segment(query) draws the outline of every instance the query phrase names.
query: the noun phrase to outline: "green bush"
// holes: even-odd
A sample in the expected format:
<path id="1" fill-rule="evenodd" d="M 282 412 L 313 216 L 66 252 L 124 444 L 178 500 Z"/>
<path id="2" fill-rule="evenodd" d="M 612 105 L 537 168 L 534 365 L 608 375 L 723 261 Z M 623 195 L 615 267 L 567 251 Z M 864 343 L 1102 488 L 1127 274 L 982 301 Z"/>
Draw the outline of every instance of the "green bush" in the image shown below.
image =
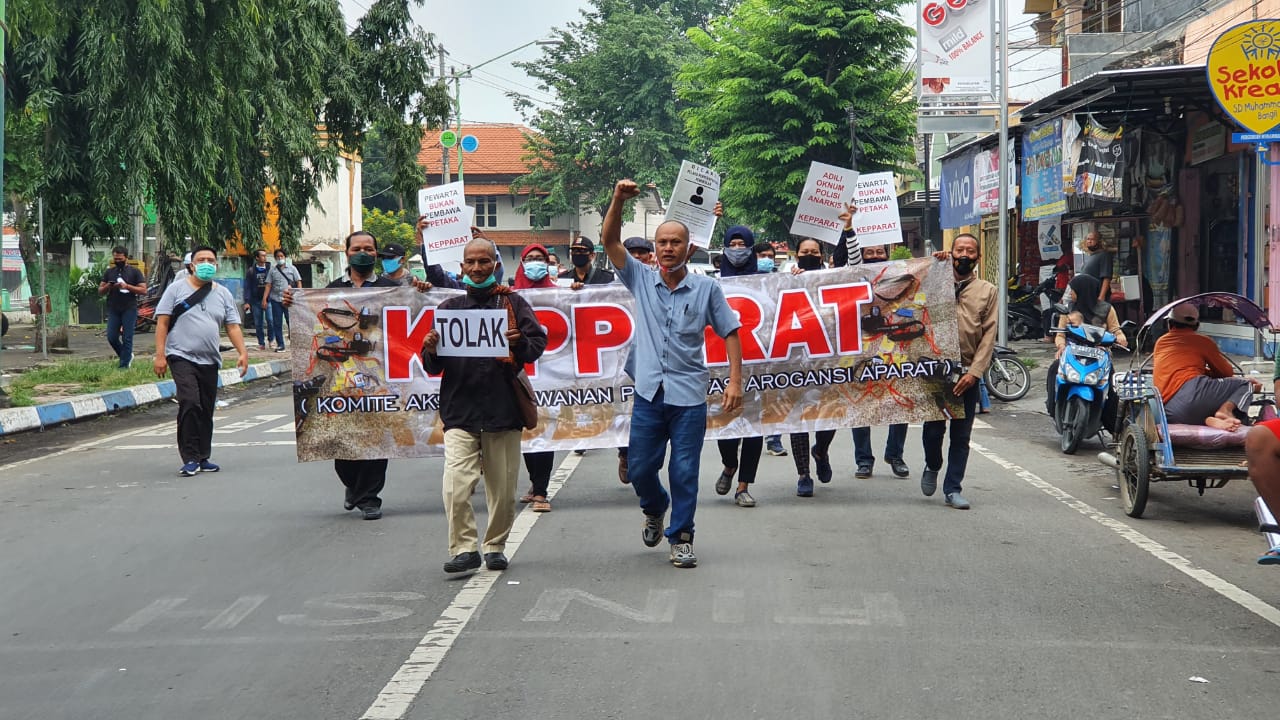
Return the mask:
<path id="1" fill-rule="evenodd" d="M 911 252 L 906 246 L 898 245 L 892 249 L 890 256 L 890 260 L 901 260 L 910 259 L 913 257 Z"/>
<path id="2" fill-rule="evenodd" d="M 98 297 L 98 287 L 102 280 L 110 261 L 109 258 L 105 258 L 86 269 L 73 266 L 69 272 L 70 288 L 69 293 L 72 306 L 77 306 L 84 300 Z"/>

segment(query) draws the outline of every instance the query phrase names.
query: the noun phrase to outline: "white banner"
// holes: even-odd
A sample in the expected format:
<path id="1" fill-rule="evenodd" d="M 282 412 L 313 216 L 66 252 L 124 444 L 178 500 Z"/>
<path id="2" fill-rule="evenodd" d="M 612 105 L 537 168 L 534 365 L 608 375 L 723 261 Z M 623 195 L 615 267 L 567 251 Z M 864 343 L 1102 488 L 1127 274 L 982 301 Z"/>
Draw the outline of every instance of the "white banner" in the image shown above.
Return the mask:
<path id="1" fill-rule="evenodd" d="M 419 213 L 427 217 L 429 224 L 423 234 L 424 265 L 431 264 L 461 263 L 465 246 L 472 238 L 470 227 L 475 211 L 465 204 L 465 193 L 462 181 L 419 190 Z"/>
<path id="2" fill-rule="evenodd" d="M 994 82 L 994 2 L 990 0 L 920 0 L 917 6 L 919 58 L 918 74 L 919 81 L 918 92 L 923 100 L 957 97 L 992 97 Z"/>
<path id="3" fill-rule="evenodd" d="M 839 242 L 844 226 L 839 216 L 854 198 L 859 176 L 858 172 L 812 161 L 790 230 L 791 234 L 806 237 L 811 237 L 832 245 Z"/>
<path id="4" fill-rule="evenodd" d="M 665 220 L 678 220 L 688 227 L 692 244 L 704 248 L 709 247 L 716 222 L 714 208 L 719 199 L 720 177 L 714 170 L 682 160 L 681 169 L 670 197 Z"/>
<path id="5" fill-rule="evenodd" d="M 443 310 L 437 309 L 434 314 L 434 327 L 440 338 L 437 348 L 437 354 L 442 357 L 504 357 L 510 354 L 506 336 L 508 325 L 508 314 L 506 310 Z"/>
<path id="6" fill-rule="evenodd" d="M 1056 260 L 1062 257 L 1061 240 L 1061 215 L 1039 220 L 1037 232 L 1040 256 L 1042 260 Z"/>
<path id="7" fill-rule="evenodd" d="M 898 243 L 902 242 L 902 231 L 893 173 L 888 172 L 861 175 L 857 179 L 856 202 L 857 212 L 854 217 L 854 228 L 859 247 L 864 247 Z"/>

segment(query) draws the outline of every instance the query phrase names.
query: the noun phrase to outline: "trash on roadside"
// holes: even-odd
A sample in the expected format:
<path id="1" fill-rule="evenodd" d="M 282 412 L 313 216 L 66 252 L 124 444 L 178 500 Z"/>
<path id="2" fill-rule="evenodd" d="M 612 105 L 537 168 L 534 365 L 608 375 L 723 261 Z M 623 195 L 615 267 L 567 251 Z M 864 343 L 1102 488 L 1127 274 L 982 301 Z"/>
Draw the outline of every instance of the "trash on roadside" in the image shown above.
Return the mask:
<path id="1" fill-rule="evenodd" d="M 1204 684 L 1208 684 L 1210 682 L 1208 679 L 1198 676 L 1193 676 L 1189 678 L 1190 683 L 1191 682 Z"/>
<path id="2" fill-rule="evenodd" d="M 215 405 L 218 408 L 224 408 L 229 406 L 228 402 L 222 400 L 218 400 Z"/>

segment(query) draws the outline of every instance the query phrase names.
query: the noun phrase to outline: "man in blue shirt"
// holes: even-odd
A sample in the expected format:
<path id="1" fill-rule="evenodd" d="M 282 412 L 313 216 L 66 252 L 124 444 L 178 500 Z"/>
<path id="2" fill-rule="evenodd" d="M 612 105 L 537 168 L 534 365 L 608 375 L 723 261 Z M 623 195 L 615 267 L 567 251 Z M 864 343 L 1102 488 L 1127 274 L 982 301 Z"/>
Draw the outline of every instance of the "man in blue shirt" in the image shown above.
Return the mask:
<path id="1" fill-rule="evenodd" d="M 704 359 L 705 328 L 709 325 L 725 342 L 731 372 L 722 399 L 723 412 L 737 411 L 742 404 L 740 323 L 715 279 L 688 273 L 687 262 L 692 250 L 687 227 L 676 221 L 663 222 L 655 232 L 657 271 L 632 258 L 621 241 L 622 205 L 639 194 L 639 188 L 631 179 L 618 181 L 602 226 L 602 243 L 621 280 L 636 299 L 636 332 L 631 348 L 634 365 L 635 390 L 629 449 L 629 477 L 645 516 L 642 538 L 646 546 L 655 547 L 663 537 L 666 511 L 672 509 L 671 523 L 664 531 L 670 545 L 670 562 L 678 568 L 693 568 L 697 561 L 692 547 L 701 449 L 706 431 L 709 372 Z M 672 449 L 669 467 L 670 496 L 657 477 L 669 441 Z"/>

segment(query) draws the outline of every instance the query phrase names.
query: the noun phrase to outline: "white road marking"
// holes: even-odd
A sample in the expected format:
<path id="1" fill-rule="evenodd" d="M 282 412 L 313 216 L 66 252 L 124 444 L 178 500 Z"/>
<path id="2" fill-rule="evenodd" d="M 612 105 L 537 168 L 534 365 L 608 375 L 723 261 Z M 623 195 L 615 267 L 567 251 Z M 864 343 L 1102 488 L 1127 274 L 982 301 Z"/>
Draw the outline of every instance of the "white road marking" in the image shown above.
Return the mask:
<path id="1" fill-rule="evenodd" d="M 401 720 L 449 651 L 503 573 L 499 571 L 481 571 L 469 579 L 398 670 L 380 692 L 360 720 Z M 504 553 L 510 558 L 514 557 L 540 515 L 527 509 L 516 516 Z M 552 477 L 548 489 L 548 499 L 552 500 L 566 481 L 576 469 L 581 459 L 576 453 L 569 453 Z"/>
<path id="2" fill-rule="evenodd" d="M 523 619 L 524 622 L 559 622 L 571 604 L 575 601 L 630 621 L 642 623 L 672 623 L 677 611 L 678 593 L 675 589 L 649 589 L 646 606 L 641 610 L 574 588 L 555 588 L 545 590 Z"/>
<path id="3" fill-rule="evenodd" d="M 256 441 L 211 443 L 211 448 L 269 447 L 274 446 L 296 446 L 296 440 L 279 440 L 275 441 Z M 112 446 L 108 449 L 129 451 L 140 450 L 157 450 L 176 449 L 177 445 L 173 443 L 162 444 L 137 444 Z"/>
<path id="4" fill-rule="evenodd" d="M 154 431 L 160 428 L 168 428 L 168 432 L 174 432 L 174 421 L 167 422 L 119 433 L 83 443 L 58 451 L 6 464 L 0 467 L 0 475 L 4 475 L 10 471 L 23 466 L 78 452 L 82 452 L 100 448 L 105 444 L 117 441 L 125 438 L 137 436 L 143 433 Z M 9 474 L 8 477 L 16 477 Z"/>
<path id="5" fill-rule="evenodd" d="M 296 429 L 294 421 L 263 431 L 265 433 L 281 433 L 294 434 Z"/>
<path id="6" fill-rule="evenodd" d="M 996 464 L 1012 472 L 1027 483 L 1114 532 L 1146 552 L 1219 594 L 1274 625 L 1280 628 L 1280 610 L 1265 602 L 1256 596 L 1226 580 L 1202 568 L 1124 523 L 1110 517 L 1086 503 L 1077 499 L 1036 475 L 1011 462 L 1004 459 L 980 445 L 971 443 L 971 448 Z"/>
<path id="7" fill-rule="evenodd" d="M 216 423 L 213 432 L 216 434 L 224 434 L 231 433 L 243 430 L 249 430 L 265 423 L 277 420 L 287 416 L 283 414 L 272 414 L 268 415 L 259 415 L 249 418 L 231 423 L 221 424 Z"/>
<path id="8" fill-rule="evenodd" d="M 264 595 L 252 595 L 239 597 L 228 607 L 222 611 L 178 609 L 187 602 L 187 598 L 177 597 L 160 598 L 108 630 L 113 633 L 129 633 L 136 632 L 151 623 L 162 618 L 177 619 L 197 619 L 212 618 L 203 626 L 202 630 L 232 630 L 268 598 Z"/>

